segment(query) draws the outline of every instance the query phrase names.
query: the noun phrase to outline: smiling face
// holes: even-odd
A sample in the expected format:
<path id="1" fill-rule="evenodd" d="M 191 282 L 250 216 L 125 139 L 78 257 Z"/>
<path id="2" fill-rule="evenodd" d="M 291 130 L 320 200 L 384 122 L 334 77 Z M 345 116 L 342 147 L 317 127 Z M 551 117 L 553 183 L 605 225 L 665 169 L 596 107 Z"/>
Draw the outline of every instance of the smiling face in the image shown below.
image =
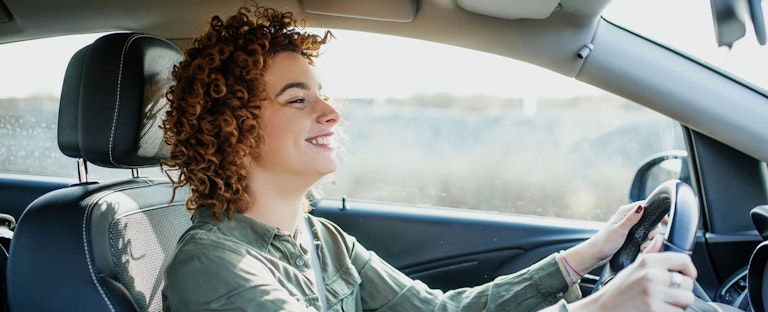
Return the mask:
<path id="1" fill-rule="evenodd" d="M 334 129 L 341 117 L 338 111 L 327 102 L 327 98 L 320 93 L 321 86 L 311 67 L 301 55 L 291 52 L 283 52 L 273 56 L 270 68 L 264 73 L 268 92 L 276 100 L 263 102 L 261 112 L 262 131 L 264 139 L 259 158 L 252 165 L 261 174 L 267 174 L 279 178 L 292 177 L 305 178 L 311 184 L 324 176 L 337 170 L 338 166 Z"/>

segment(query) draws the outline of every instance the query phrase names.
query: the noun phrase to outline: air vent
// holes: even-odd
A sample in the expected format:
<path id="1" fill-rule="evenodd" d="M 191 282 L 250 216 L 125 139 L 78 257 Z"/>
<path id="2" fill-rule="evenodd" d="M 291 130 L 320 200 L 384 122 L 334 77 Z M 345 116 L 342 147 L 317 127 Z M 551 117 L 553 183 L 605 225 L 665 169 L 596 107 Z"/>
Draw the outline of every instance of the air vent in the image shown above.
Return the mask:
<path id="1" fill-rule="evenodd" d="M 719 290 L 715 301 L 733 306 L 739 301 L 744 299 L 744 294 L 747 289 L 747 272 L 748 267 L 744 267 L 729 277 Z"/>

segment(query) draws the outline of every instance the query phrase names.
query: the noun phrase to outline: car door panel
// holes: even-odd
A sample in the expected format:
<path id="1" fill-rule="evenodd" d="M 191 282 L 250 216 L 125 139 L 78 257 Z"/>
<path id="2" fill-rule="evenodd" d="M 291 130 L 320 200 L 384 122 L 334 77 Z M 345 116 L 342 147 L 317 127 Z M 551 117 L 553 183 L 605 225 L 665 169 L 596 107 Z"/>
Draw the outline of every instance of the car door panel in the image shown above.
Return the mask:
<path id="1" fill-rule="evenodd" d="M 434 262 L 422 265 L 417 265 L 405 268 L 401 271 L 411 277 L 422 281 L 433 288 L 441 289 L 445 291 L 461 287 L 468 286 L 479 285 L 490 281 L 495 277 L 502 274 L 503 267 L 508 260 L 520 255 L 525 251 L 518 249 L 507 249 L 505 250 L 482 252 L 464 256 L 459 256 L 444 260 L 438 260 Z"/>
<path id="2" fill-rule="evenodd" d="M 0 174 L 0 196 L 3 200 L 3 203 L 0 207 L 0 213 L 8 214 L 14 217 L 18 221 L 25 208 L 33 201 L 37 198 L 51 191 L 68 186 L 76 181 L 70 179 L 23 175 L 15 174 Z"/>
<path id="3" fill-rule="evenodd" d="M 481 284 L 501 275 L 515 272 L 553 253 L 571 246 L 590 237 L 600 228 L 601 223 L 594 222 L 532 217 L 444 208 L 433 208 L 380 203 L 345 201 L 346 208 L 342 208 L 341 200 L 324 199 L 314 202 L 313 214 L 331 220 L 363 244 L 366 248 L 375 252 L 392 265 L 410 276 L 422 280 L 433 288 L 450 289 Z"/>
<path id="4" fill-rule="evenodd" d="M 750 233 L 742 233 L 740 234 L 707 234 L 707 240 L 709 249 L 712 254 L 711 258 L 713 266 L 719 280 L 724 281 L 726 278 L 746 265 L 756 247 L 763 241 L 759 235 Z"/>

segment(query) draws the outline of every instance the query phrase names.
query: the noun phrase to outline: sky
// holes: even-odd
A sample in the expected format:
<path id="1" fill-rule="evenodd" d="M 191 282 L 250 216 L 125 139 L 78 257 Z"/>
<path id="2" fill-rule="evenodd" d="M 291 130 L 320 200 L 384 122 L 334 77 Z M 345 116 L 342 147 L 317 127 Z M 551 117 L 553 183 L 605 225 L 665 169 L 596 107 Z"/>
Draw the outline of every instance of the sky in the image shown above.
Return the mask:
<path id="1" fill-rule="evenodd" d="M 66 67 L 72 55 L 82 47 L 92 42 L 99 37 L 99 34 L 72 36 L 6 44 L 0 45 L 0 86 L 0 98 L 15 97 L 25 97 L 38 95 L 53 96 L 58 96 L 61 90 L 61 85 Z"/>

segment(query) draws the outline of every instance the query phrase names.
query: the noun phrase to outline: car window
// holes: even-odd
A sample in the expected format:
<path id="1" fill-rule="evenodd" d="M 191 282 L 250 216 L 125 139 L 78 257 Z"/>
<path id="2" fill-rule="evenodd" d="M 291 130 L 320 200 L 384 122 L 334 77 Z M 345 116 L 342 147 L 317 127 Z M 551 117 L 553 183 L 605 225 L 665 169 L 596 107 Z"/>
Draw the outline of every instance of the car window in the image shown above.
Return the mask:
<path id="1" fill-rule="evenodd" d="M 620 26 L 630 29 L 634 32 L 679 51 L 701 62 L 729 73 L 751 87 L 766 94 L 768 89 L 768 63 L 764 60 L 768 52 L 768 46 L 759 44 L 756 34 L 746 11 L 742 11 L 745 25 L 743 37 L 737 40 L 732 47 L 720 46 L 717 41 L 712 8 L 710 1 L 676 1 L 654 0 L 613 0 L 607 7 L 603 15 L 607 20 Z M 763 15 L 768 14 L 768 6 L 762 5 Z M 746 1 L 742 3 L 748 10 Z M 653 15 L 652 19 L 646 18 Z M 734 23 L 731 27 L 736 27 Z"/>
<path id="2" fill-rule="evenodd" d="M 0 45 L 0 92 L 0 139 L 4 142 L 0 146 L 0 172 L 5 173 L 72 178 L 78 178 L 77 161 L 65 156 L 58 149 L 56 133 L 59 99 L 65 70 L 71 56 L 78 50 L 104 34 L 100 33 L 83 35 L 65 36 Z M 95 180 L 110 180 L 131 177 L 131 170 L 107 169 L 89 165 L 89 176 Z M 144 170 L 143 174 L 160 176 L 159 170 Z"/>
<path id="3" fill-rule="evenodd" d="M 333 31 L 335 38 L 317 63 L 329 96 L 335 99 L 345 118 L 343 150 L 340 171 L 322 181 L 318 188 L 325 197 L 355 199 L 544 216 L 605 221 L 620 204 L 627 203 L 630 185 L 636 171 L 644 159 L 660 152 L 685 149 L 681 128 L 675 121 L 630 101 L 536 66 L 481 52 L 416 40 L 348 31 Z"/>
<path id="4" fill-rule="evenodd" d="M 417 40 L 356 32 L 333 30 L 335 38 L 316 63 L 326 92 L 335 100 L 345 118 L 341 170 L 320 182 L 317 187 L 325 197 L 387 202 L 419 206 L 432 206 L 602 221 L 612 214 L 617 206 L 626 202 L 634 173 L 646 157 L 665 151 L 685 149 L 680 126 L 672 120 L 630 101 L 538 67 L 486 53 Z M 77 178 L 76 161 L 60 154 L 56 141 L 58 98 L 66 65 L 72 54 L 102 34 L 91 34 L 7 44 L 0 47 L 0 106 L 0 139 L 0 172 L 32 175 Z M 130 177 L 129 170 L 109 170 L 90 165 L 90 177 L 96 181 Z M 143 169 L 143 175 L 162 176 L 158 169 Z"/>

